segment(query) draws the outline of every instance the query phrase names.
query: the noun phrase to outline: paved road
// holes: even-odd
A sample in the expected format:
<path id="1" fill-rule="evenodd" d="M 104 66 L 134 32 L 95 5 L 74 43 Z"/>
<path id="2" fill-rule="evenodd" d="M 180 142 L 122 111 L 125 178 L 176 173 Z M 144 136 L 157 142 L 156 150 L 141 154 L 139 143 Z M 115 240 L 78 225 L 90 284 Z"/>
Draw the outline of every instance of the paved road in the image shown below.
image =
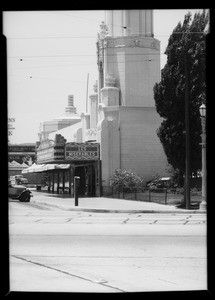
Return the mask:
<path id="1" fill-rule="evenodd" d="M 122 292 L 170 290 L 190 290 L 206 289 L 206 215 L 172 214 L 90 213 L 84 212 L 64 211 L 29 203 L 9 202 L 10 258 L 11 290 L 22 291 L 55 291 L 78 292 Z"/>
<path id="2" fill-rule="evenodd" d="M 188 225 L 195 224 L 206 224 L 206 214 L 204 213 L 192 214 L 184 213 L 171 213 L 173 214 L 165 213 L 102 213 L 96 212 L 74 211 L 66 211 L 59 209 L 55 207 L 48 207 L 45 205 L 29 202 L 31 203 L 22 203 L 15 200 L 11 200 L 10 203 L 10 223 L 29 222 L 44 223 L 85 223 L 89 224 L 96 223 L 116 223 L 123 224 L 127 223 L 131 224 L 157 224 L 161 225 L 176 224 Z"/>

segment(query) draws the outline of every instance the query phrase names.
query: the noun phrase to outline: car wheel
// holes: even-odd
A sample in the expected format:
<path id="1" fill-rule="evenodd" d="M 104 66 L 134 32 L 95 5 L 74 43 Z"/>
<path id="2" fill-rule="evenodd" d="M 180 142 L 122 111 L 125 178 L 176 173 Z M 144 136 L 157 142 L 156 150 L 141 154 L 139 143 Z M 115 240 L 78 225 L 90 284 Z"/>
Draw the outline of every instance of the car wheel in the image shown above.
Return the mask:
<path id="1" fill-rule="evenodd" d="M 19 197 L 20 202 L 30 202 L 30 198 L 31 198 L 29 193 L 23 193 L 20 197 L 20 199 Z"/>

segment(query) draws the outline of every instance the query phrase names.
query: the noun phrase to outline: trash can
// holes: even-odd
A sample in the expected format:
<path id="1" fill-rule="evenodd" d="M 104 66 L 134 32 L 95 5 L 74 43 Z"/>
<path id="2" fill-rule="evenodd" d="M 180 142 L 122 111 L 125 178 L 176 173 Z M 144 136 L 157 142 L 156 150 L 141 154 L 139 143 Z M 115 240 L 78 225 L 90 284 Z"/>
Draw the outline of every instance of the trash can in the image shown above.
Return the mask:
<path id="1" fill-rule="evenodd" d="M 37 185 L 36 188 L 37 191 L 40 191 L 41 189 L 41 185 Z"/>

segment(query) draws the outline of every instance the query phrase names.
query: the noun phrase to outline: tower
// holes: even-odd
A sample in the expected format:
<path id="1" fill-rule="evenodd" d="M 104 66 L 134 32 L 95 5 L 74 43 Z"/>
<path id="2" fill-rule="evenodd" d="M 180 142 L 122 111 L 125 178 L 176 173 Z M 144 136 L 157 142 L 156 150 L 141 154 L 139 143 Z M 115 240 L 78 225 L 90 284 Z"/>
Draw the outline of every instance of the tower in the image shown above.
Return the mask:
<path id="1" fill-rule="evenodd" d="M 74 97 L 73 95 L 69 95 L 68 98 L 68 105 L 65 109 L 65 113 L 69 115 L 70 114 L 74 114 L 78 113 L 76 111 L 76 107 L 74 105 Z"/>
<path id="2" fill-rule="evenodd" d="M 166 175 L 167 160 L 161 144 L 156 132 L 160 125 L 162 120 L 156 111 L 153 90 L 155 83 L 160 81 L 160 42 L 154 38 L 153 25 L 153 10 L 110 10 L 106 12 L 106 22 L 102 22 L 98 35 L 97 50 L 97 61 L 99 73 L 98 84 L 99 95 L 98 112 L 98 140 L 101 145 L 102 173 L 103 191 L 108 193 L 109 178 L 113 173 L 115 169 L 131 169 L 136 171 L 138 175 L 143 177 L 146 182 L 151 179 L 156 175 Z"/>
<path id="3" fill-rule="evenodd" d="M 120 103 L 124 106 L 131 106 L 154 107 L 153 90 L 154 84 L 160 80 L 160 42 L 154 38 L 153 27 L 153 10 L 112 10 L 106 12 L 106 17 L 107 33 L 104 44 L 104 71 L 103 75 L 105 80 L 107 74 L 112 73 L 115 78 L 117 83 L 116 85 L 120 90 Z"/>

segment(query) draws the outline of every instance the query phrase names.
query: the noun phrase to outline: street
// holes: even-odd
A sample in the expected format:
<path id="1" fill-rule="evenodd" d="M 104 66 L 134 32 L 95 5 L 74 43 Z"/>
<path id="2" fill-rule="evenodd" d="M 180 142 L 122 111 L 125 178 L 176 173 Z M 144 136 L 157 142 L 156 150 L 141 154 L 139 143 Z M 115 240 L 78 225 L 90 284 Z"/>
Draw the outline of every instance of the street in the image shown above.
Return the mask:
<path id="1" fill-rule="evenodd" d="M 63 292 L 134 292 L 157 291 L 196 290 L 207 290 L 207 282 L 206 231 L 206 214 L 124 213 L 98 213 L 62 210 L 55 208 L 50 208 L 32 203 L 23 203 L 16 201 L 9 201 L 10 260 L 10 291 L 40 291 Z"/>

